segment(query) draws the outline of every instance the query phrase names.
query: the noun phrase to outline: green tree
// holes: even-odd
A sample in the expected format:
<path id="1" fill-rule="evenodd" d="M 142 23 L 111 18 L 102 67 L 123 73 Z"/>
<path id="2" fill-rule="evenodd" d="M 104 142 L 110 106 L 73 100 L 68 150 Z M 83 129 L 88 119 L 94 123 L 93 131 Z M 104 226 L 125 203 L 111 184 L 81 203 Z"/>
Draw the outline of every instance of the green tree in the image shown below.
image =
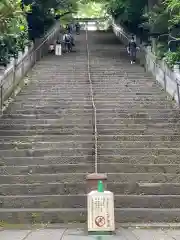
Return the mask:
<path id="1" fill-rule="evenodd" d="M 143 15 L 145 19 L 145 22 L 141 25 L 144 26 L 149 29 L 150 33 L 165 34 L 169 33 L 168 32 L 169 14 L 164 4 L 158 4 L 160 5 L 155 5 L 150 9 L 152 10 L 147 12 Z"/>
<path id="2" fill-rule="evenodd" d="M 95 18 L 104 17 L 106 13 L 106 10 L 104 4 L 95 2 L 89 2 L 85 4 L 81 2 L 79 2 L 78 5 L 78 10 L 76 16 L 76 17 L 83 18 Z"/>
<path id="3" fill-rule="evenodd" d="M 6 65 L 9 61 L 10 56 L 17 56 L 18 51 L 20 50 L 24 50 L 25 45 L 28 43 L 27 36 L 27 25 L 26 20 L 23 13 L 21 9 L 20 3 L 19 1 L 7 0 L 2 0 L 0 3 L 0 64 Z"/>
<path id="4" fill-rule="evenodd" d="M 178 0 L 166 0 L 165 3 L 170 14 L 170 19 L 169 21 L 171 26 L 177 25 L 180 26 L 180 1 Z"/>

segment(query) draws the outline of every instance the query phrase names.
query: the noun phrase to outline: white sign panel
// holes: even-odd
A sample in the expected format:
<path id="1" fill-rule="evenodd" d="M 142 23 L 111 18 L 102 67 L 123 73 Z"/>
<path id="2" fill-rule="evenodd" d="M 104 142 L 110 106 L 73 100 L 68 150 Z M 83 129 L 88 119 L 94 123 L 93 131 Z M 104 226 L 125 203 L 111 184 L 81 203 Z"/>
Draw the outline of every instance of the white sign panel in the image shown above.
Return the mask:
<path id="1" fill-rule="evenodd" d="M 114 195 L 110 191 L 106 191 L 102 192 L 93 191 L 88 194 L 88 231 L 96 231 L 111 232 L 115 231 L 114 214 Z"/>
<path id="2" fill-rule="evenodd" d="M 62 55 L 62 49 L 61 44 L 56 44 L 55 51 L 55 55 L 59 56 Z"/>

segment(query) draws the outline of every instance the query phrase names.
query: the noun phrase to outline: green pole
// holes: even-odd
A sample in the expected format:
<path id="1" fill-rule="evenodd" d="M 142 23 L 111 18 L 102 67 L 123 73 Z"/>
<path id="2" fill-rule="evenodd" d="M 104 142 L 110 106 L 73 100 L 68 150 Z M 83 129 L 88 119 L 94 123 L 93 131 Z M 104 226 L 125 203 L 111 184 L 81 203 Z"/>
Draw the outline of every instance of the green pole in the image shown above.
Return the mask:
<path id="1" fill-rule="evenodd" d="M 100 179 L 98 182 L 98 190 L 97 188 L 98 192 L 104 192 L 104 186 L 102 181 Z"/>

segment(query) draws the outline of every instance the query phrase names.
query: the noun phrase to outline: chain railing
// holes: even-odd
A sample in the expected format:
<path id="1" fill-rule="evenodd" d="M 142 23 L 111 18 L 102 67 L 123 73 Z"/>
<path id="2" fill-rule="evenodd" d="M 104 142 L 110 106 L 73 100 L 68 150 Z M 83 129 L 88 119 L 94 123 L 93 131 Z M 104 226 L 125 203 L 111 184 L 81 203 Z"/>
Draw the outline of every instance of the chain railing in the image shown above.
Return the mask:
<path id="1" fill-rule="evenodd" d="M 52 28 L 44 37 L 43 39 L 39 39 L 39 41 L 29 47 L 28 51 L 19 59 L 14 59 L 14 62 L 12 66 L 2 77 L 1 75 L 0 84 L 0 110 L 2 115 L 3 113 L 4 103 L 9 97 L 14 96 L 15 96 L 15 92 L 16 88 L 20 83 L 22 79 L 26 76 L 27 72 L 34 66 L 34 64 L 47 54 L 49 47 L 49 46 L 57 37 L 59 33 L 60 29 L 60 24 L 58 21 Z"/>
<path id="2" fill-rule="evenodd" d="M 90 67 L 90 56 L 88 40 L 88 32 L 86 27 L 86 40 L 87 58 L 87 63 L 88 73 L 88 77 L 90 88 L 91 99 L 93 112 L 92 120 L 94 135 L 94 172 L 97 173 L 98 173 L 98 140 L 97 123 L 97 112 L 95 103 L 94 98 L 93 86 L 91 78 Z"/>

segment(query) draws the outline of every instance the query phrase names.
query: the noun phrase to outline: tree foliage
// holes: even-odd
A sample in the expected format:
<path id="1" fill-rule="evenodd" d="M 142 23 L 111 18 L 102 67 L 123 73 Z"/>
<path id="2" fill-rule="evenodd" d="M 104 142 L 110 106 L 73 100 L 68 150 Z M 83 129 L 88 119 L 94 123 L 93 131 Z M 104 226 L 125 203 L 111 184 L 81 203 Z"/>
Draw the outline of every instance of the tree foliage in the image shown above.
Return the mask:
<path id="1" fill-rule="evenodd" d="M 29 38 L 33 40 L 42 36 L 47 29 L 53 24 L 55 20 L 59 19 L 62 16 L 77 10 L 77 4 L 76 0 L 22 0 L 22 8 L 26 15 L 28 24 L 29 32 Z"/>
<path id="2" fill-rule="evenodd" d="M 161 5 L 154 5 L 151 10 L 151 11 L 146 12 L 143 16 L 144 17 L 144 21 L 142 24 L 142 26 L 146 27 L 149 29 L 150 33 L 164 34 L 168 33 L 168 32 L 169 14 L 164 4 L 159 4 Z"/>
<path id="3" fill-rule="evenodd" d="M 82 18 L 93 18 L 104 17 L 106 14 L 106 10 L 104 4 L 96 2 L 92 2 L 94 1 L 91 2 L 87 2 L 85 5 L 84 2 L 79 2 L 78 5 L 78 10 L 76 15 L 75 16 L 75 17 Z"/>
<path id="4" fill-rule="evenodd" d="M 5 66 L 9 62 L 11 57 L 17 57 L 19 51 L 23 51 L 25 47 L 29 41 L 34 40 L 43 36 L 44 34 L 55 21 L 65 15 L 74 11 L 77 11 L 77 4 L 76 0 L 1 0 L 0 3 L 0 64 Z"/>
<path id="5" fill-rule="evenodd" d="M 21 9 L 20 2 L 11 0 L 1 0 L 0 5 L 0 62 L 4 65 L 6 65 L 9 61 L 10 57 L 16 57 L 18 53 L 19 50 L 23 51 L 28 41 L 27 38 L 27 27 L 26 20 Z"/>
<path id="6" fill-rule="evenodd" d="M 180 1 L 178 0 L 166 0 L 165 3 L 170 14 L 170 18 L 169 21 L 172 26 L 175 25 L 180 25 Z"/>

